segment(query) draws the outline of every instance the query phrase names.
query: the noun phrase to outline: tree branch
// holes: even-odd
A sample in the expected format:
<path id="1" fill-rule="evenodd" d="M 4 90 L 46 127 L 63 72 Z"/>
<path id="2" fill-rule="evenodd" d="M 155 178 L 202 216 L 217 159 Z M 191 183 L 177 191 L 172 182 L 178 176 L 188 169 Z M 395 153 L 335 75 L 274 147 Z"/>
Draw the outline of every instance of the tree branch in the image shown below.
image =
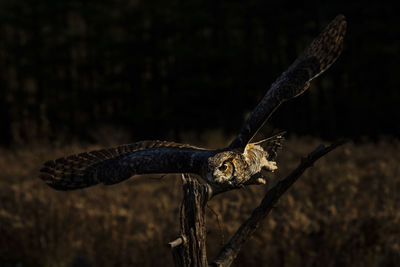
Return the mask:
<path id="1" fill-rule="evenodd" d="M 305 171 L 307 169 L 313 165 L 313 163 L 337 147 L 347 142 L 347 140 L 340 140 L 327 147 L 320 145 L 305 158 L 302 159 L 298 167 L 294 170 L 285 178 L 279 182 L 267 192 L 261 203 L 252 213 L 250 217 L 245 221 L 227 244 L 222 248 L 217 256 L 212 263 L 211 266 L 217 266 L 221 267 L 230 266 L 233 261 L 237 256 L 242 246 L 251 236 L 259 226 L 260 222 L 266 217 L 282 195 L 292 186 Z"/>

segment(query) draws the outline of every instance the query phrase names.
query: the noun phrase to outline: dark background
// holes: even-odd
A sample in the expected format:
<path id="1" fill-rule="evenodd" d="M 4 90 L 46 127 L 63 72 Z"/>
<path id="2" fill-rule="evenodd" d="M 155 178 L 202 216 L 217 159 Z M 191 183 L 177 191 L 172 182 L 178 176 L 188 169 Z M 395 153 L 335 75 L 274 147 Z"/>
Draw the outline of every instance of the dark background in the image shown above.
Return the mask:
<path id="1" fill-rule="evenodd" d="M 300 135 L 309 134 L 329 139 L 344 136 L 357 140 L 366 137 L 374 139 L 383 135 L 400 136 L 400 113 L 396 104 L 400 103 L 399 80 L 400 39 L 397 12 L 391 5 L 377 2 L 315 1 L 293 3 L 282 1 L 187 1 L 145 1 L 141 0 L 85 1 L 20 0 L 16 1 L 0 1 L 0 140 L 2 146 L 41 140 L 49 141 L 74 139 L 93 141 L 92 133 L 103 126 L 126 130 L 133 141 L 143 139 L 174 139 L 178 141 L 185 132 L 203 132 L 208 129 L 221 129 L 228 135 L 234 134 L 240 127 L 245 117 L 259 101 L 276 77 L 290 65 L 296 57 L 330 20 L 342 12 L 348 19 L 348 30 L 342 55 L 329 71 L 314 81 L 310 90 L 298 99 L 282 105 L 269 122 L 270 128 L 284 129 Z"/>

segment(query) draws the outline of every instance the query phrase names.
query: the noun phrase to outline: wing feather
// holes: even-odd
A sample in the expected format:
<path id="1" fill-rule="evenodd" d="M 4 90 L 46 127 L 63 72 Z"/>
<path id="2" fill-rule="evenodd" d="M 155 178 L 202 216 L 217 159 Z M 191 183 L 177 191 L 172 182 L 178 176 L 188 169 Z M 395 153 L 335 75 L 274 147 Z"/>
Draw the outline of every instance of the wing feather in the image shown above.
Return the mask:
<path id="1" fill-rule="evenodd" d="M 278 133 L 266 139 L 253 143 L 251 144 L 259 145 L 266 151 L 268 152 L 268 156 L 267 160 L 270 161 L 275 161 L 278 153 L 281 149 L 284 141 L 285 141 L 285 136 L 286 132 L 284 131 L 279 133 Z"/>
<path id="2" fill-rule="evenodd" d="M 58 190 L 70 190 L 87 187 L 101 183 L 108 185 L 121 182 L 136 174 L 155 173 L 194 172 L 198 174 L 202 157 L 209 155 L 211 151 L 188 145 L 162 141 L 144 141 L 136 143 L 110 148 L 87 152 L 69 156 L 46 162 L 41 170 L 39 177 L 45 181 L 48 185 Z"/>
<path id="3" fill-rule="evenodd" d="M 344 15 L 339 15 L 331 22 L 328 25 L 321 33 L 305 50 L 295 61 L 273 84 L 259 104 L 255 108 L 246 121 L 241 129 L 239 134 L 228 147 L 232 149 L 237 148 L 244 149 L 246 145 L 280 104 L 301 94 L 308 89 L 311 80 L 317 77 L 332 65 L 336 61 L 342 50 L 344 37 L 346 30 L 346 21 Z"/>

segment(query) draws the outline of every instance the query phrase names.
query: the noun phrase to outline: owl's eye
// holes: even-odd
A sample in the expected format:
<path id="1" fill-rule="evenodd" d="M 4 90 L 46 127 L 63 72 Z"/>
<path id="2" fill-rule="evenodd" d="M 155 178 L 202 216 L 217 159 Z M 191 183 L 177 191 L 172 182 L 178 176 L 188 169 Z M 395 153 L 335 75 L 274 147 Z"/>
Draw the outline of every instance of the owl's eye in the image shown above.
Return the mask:
<path id="1" fill-rule="evenodd" d="M 234 168 L 232 164 L 232 162 L 228 161 L 226 161 L 219 167 L 218 168 L 220 171 L 226 173 L 224 174 L 229 174 L 226 172 L 230 172 L 228 173 L 232 172 L 232 171 Z"/>
<path id="2" fill-rule="evenodd" d="M 223 172 L 227 170 L 228 166 L 227 163 L 225 163 L 219 167 L 219 170 Z"/>

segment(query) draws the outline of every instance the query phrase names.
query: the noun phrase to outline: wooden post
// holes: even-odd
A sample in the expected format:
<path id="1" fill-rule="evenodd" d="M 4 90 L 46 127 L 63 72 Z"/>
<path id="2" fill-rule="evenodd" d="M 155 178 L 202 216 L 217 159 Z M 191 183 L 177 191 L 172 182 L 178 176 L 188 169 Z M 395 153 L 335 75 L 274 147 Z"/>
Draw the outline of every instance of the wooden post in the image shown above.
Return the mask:
<path id="1" fill-rule="evenodd" d="M 211 189 L 209 185 L 205 184 L 201 184 L 194 178 L 187 174 L 182 174 L 183 188 L 183 201 L 180 214 L 180 236 L 175 240 L 168 244 L 172 249 L 173 259 L 176 266 L 183 266 L 204 267 L 208 265 L 206 250 L 206 234 L 205 211 L 205 207 L 210 195 Z"/>

